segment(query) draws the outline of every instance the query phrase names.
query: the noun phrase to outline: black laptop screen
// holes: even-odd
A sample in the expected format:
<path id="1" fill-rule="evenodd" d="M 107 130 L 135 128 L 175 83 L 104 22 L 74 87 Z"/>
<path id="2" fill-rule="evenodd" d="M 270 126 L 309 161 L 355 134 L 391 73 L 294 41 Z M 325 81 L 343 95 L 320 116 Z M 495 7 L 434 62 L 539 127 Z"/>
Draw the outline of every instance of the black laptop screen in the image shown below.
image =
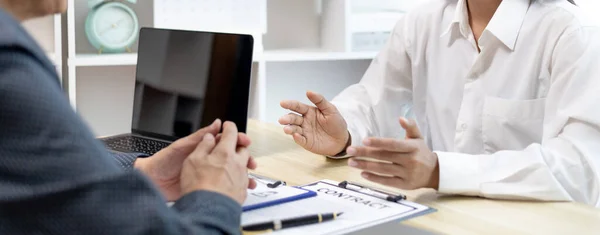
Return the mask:
<path id="1" fill-rule="evenodd" d="M 252 61 L 253 39 L 248 35 L 225 34 L 204 32 L 180 31 L 144 28 L 140 32 L 138 59 L 135 88 L 134 106 L 132 122 L 132 132 L 160 138 L 174 140 L 188 135 L 203 127 L 210 125 L 216 118 L 235 122 L 242 133 L 246 131 L 248 106 Z"/>

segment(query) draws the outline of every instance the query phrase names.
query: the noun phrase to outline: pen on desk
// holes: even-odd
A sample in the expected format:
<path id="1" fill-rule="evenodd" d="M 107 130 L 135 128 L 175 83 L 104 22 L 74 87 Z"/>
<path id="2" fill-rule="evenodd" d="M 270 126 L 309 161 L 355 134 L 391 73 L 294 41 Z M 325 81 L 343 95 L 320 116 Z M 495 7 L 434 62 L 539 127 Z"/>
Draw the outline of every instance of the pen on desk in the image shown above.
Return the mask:
<path id="1" fill-rule="evenodd" d="M 242 231 L 252 231 L 275 230 L 273 231 L 289 228 L 320 223 L 337 219 L 343 212 L 339 213 L 316 214 L 281 220 L 276 220 L 267 222 L 248 225 L 242 227 Z"/>
<path id="2" fill-rule="evenodd" d="M 283 181 L 278 180 L 268 179 L 266 177 L 255 175 L 257 174 L 248 173 L 249 177 L 263 184 L 267 185 L 268 188 L 276 188 L 282 185 L 286 185 L 287 184 Z"/>
<path id="3" fill-rule="evenodd" d="M 379 190 L 370 189 L 360 185 L 350 183 L 347 181 L 343 181 L 338 186 L 343 187 L 341 188 L 348 189 L 354 191 L 363 193 L 375 197 L 385 200 L 393 202 L 397 202 L 402 200 L 406 200 L 406 196 L 401 194 L 396 195 L 379 191 Z"/>

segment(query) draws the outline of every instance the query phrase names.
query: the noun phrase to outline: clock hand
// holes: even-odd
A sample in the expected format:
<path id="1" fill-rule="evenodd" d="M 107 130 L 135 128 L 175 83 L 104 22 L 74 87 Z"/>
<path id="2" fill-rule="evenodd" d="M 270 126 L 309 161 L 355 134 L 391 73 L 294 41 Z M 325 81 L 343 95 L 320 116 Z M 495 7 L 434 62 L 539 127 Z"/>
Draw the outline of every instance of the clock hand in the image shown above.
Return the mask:
<path id="1" fill-rule="evenodd" d="M 107 28 L 99 33 L 100 37 L 101 36 L 108 31 L 110 31 L 112 29 L 117 28 L 122 21 L 126 20 L 126 18 L 123 18 L 121 19 L 115 23 L 112 24 Z"/>
<path id="2" fill-rule="evenodd" d="M 116 27 L 115 28 L 119 26 L 120 24 L 121 23 L 127 19 L 125 18 L 123 18 L 121 19 L 114 24 L 112 24 Z"/>

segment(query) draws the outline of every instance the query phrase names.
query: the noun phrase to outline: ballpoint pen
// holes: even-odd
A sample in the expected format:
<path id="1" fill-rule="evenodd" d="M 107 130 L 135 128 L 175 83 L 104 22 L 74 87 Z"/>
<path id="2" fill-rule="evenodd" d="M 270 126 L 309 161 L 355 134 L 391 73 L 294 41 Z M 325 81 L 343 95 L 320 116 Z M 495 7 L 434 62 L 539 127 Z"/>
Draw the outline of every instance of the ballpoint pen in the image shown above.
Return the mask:
<path id="1" fill-rule="evenodd" d="M 271 230 L 275 231 L 283 229 L 297 227 L 307 225 L 316 224 L 337 219 L 343 212 L 341 213 L 335 213 L 317 214 L 298 217 L 280 220 L 276 220 L 265 222 L 247 225 L 242 227 L 243 231 L 253 232 L 260 231 L 267 231 Z"/>
<path id="2" fill-rule="evenodd" d="M 385 200 L 393 202 L 397 202 L 406 199 L 406 196 L 401 194 L 393 195 L 395 194 L 388 193 L 378 190 L 370 189 L 364 186 L 355 183 L 351 183 L 347 181 L 344 181 L 338 184 L 339 187 L 357 192 L 365 194 Z"/>
<path id="3" fill-rule="evenodd" d="M 282 185 L 286 185 L 286 182 L 278 180 L 269 179 L 265 177 L 256 175 L 257 174 L 248 173 L 249 177 L 259 182 L 260 183 L 267 185 L 268 188 L 276 188 Z"/>

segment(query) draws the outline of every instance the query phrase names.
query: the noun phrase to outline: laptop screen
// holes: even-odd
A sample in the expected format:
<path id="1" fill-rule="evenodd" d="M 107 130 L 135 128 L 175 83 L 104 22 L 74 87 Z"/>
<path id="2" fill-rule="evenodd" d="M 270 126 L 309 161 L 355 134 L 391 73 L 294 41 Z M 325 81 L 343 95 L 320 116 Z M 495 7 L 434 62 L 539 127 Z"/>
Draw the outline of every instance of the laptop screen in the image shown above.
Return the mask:
<path id="1" fill-rule="evenodd" d="M 246 131 L 253 48 L 253 38 L 248 35 L 228 34 L 143 28 L 140 34 L 132 126 L 133 133 L 169 140 L 174 140 L 188 135 L 199 129 L 209 125 L 218 118 L 224 121 L 233 121 L 241 132 Z"/>

